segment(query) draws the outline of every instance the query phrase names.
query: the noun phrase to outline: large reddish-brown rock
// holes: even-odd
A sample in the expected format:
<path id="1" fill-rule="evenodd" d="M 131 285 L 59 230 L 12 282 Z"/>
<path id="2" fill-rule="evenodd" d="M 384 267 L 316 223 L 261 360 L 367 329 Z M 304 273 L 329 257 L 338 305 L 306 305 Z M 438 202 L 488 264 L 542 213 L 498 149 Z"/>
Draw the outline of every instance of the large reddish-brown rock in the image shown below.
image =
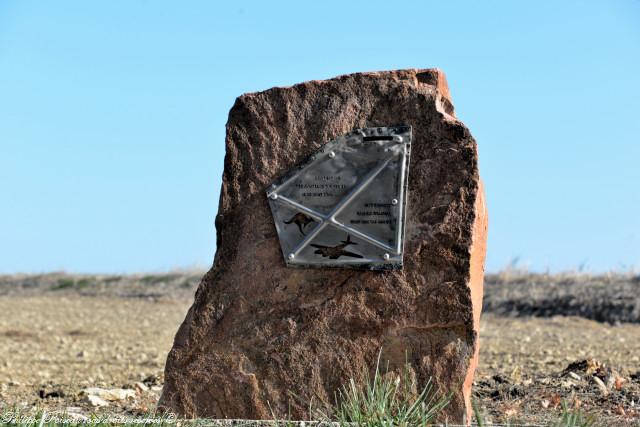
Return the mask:
<path id="1" fill-rule="evenodd" d="M 188 416 L 258 419 L 280 416 L 305 417 L 308 408 L 303 401 L 331 402 L 338 387 L 351 377 L 361 382 L 363 371 L 373 369 L 379 349 L 392 370 L 401 368 L 407 360 L 421 385 L 431 377 L 441 391 L 454 391 L 447 413 L 450 420 L 461 420 L 470 410 L 470 391 L 478 355 L 478 326 L 481 306 L 487 218 L 479 172 L 477 146 L 468 129 L 455 117 L 444 73 L 436 69 L 360 73 L 239 96 L 230 112 L 227 127 L 225 164 L 217 223 L 217 251 L 212 269 L 205 275 L 195 295 L 195 300 L 177 334 L 165 368 L 165 385 L 158 407 Z M 286 269 L 265 192 L 268 185 L 320 148 L 322 144 L 356 128 L 384 126 L 404 123 L 413 127 L 404 264 L 402 271 L 366 271 L 335 269 Z"/>

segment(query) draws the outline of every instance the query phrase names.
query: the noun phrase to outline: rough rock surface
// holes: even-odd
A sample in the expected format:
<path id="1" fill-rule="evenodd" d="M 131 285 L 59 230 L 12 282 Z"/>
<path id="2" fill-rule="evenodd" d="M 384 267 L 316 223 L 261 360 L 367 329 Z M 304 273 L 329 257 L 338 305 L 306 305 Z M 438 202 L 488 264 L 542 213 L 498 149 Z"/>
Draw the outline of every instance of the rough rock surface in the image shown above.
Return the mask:
<path id="1" fill-rule="evenodd" d="M 193 304 L 178 332 L 165 367 L 166 382 L 158 407 L 188 416 L 259 419 L 281 416 L 304 419 L 311 398 L 316 406 L 333 401 L 335 391 L 350 378 L 361 381 L 364 371 L 373 369 L 380 347 L 383 361 L 396 370 L 408 363 L 421 385 L 431 377 L 441 391 L 453 390 L 453 399 L 447 410 L 448 419 L 459 421 L 468 413 L 470 390 L 477 358 L 487 220 L 475 141 L 466 127 L 455 118 L 444 73 L 436 69 L 391 71 L 387 72 L 360 73 L 239 96 L 230 112 L 227 127 L 224 175 L 217 219 L 217 251 L 212 269 L 203 277 Z M 327 269 L 286 269 L 265 194 L 266 187 L 333 138 L 357 128 L 404 124 L 414 127 L 410 169 L 404 270 L 382 272 Z"/>

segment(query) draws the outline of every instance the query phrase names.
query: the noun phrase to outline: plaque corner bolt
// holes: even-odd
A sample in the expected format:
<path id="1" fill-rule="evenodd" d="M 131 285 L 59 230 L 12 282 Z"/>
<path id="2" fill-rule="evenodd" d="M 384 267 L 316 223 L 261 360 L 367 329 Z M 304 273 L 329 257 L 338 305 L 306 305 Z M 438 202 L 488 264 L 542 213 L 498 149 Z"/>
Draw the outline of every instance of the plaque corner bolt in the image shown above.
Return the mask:
<path id="1" fill-rule="evenodd" d="M 295 256 L 293 253 L 289 253 L 291 254 L 288 254 L 287 258 L 289 259 L 287 260 L 292 260 L 296 257 Z"/>
<path id="2" fill-rule="evenodd" d="M 278 195 L 275 193 L 271 193 L 273 194 L 270 194 L 269 198 L 272 200 L 276 200 L 278 199 Z"/>
<path id="3" fill-rule="evenodd" d="M 385 261 L 389 261 L 390 257 L 391 256 L 387 253 L 386 252 L 383 256 L 383 258 Z"/>
<path id="4" fill-rule="evenodd" d="M 330 151 L 328 154 L 328 157 L 332 159 L 335 158 L 335 154 L 336 155 L 334 151 Z"/>

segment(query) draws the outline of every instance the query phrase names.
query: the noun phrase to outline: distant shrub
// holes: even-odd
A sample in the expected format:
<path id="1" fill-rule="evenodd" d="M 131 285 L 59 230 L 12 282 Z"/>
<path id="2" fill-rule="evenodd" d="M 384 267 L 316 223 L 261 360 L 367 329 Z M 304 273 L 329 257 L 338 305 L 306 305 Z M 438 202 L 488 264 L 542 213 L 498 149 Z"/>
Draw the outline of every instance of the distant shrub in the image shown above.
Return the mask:
<path id="1" fill-rule="evenodd" d="M 86 278 L 79 279 L 76 283 L 75 287 L 78 289 L 82 289 L 88 287 L 91 283 L 92 282 L 90 279 Z"/>
<path id="2" fill-rule="evenodd" d="M 75 280 L 71 278 L 59 278 L 57 281 L 56 285 L 54 285 L 52 289 L 55 290 L 62 290 L 64 289 L 73 288 L 75 284 Z"/>

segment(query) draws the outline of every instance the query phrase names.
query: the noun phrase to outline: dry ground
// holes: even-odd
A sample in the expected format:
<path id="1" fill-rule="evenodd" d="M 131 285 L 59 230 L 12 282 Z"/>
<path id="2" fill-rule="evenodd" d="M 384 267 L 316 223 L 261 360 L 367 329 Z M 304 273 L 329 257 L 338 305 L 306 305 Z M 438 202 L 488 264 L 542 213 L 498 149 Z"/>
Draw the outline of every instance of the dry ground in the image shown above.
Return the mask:
<path id="1" fill-rule="evenodd" d="M 49 275 L 39 276 L 0 276 L 0 406 L 37 407 L 85 413 L 98 412 L 139 415 L 153 408 L 163 381 L 163 364 L 176 330 L 190 304 L 200 274 L 113 277 Z M 617 313 L 609 316 L 614 324 L 588 319 L 588 313 L 583 316 L 561 316 L 550 308 L 545 318 L 512 309 L 531 295 L 520 288 L 508 290 L 504 276 L 492 276 L 487 279 L 487 295 L 481 330 L 481 359 L 474 390 L 476 404 L 490 421 L 497 422 L 512 420 L 533 423 L 556 416 L 563 401 L 597 415 L 601 425 L 640 425 L 640 319 L 626 316 L 628 322 L 615 324 Z M 136 398 L 112 403 L 107 407 L 97 409 L 88 404 L 81 391 L 88 387 L 135 389 Z M 582 283 L 579 292 L 582 305 L 607 306 L 601 300 L 608 298 L 600 286 L 581 279 L 570 284 Z M 555 289 L 562 282 L 527 275 L 529 281 L 535 282 L 536 295 L 545 295 L 540 283 L 545 280 Z M 638 287 L 634 277 L 620 276 L 620 281 L 634 283 L 626 290 L 636 297 Z M 597 288 L 595 303 L 585 296 L 589 286 Z M 548 292 L 567 299 L 567 292 Z M 546 298 L 544 304 L 554 308 L 553 299 Z M 529 302 L 523 305 L 535 307 L 542 304 Z M 508 312 L 495 307 L 512 307 Z M 627 301 L 617 293 L 617 301 Z"/>

